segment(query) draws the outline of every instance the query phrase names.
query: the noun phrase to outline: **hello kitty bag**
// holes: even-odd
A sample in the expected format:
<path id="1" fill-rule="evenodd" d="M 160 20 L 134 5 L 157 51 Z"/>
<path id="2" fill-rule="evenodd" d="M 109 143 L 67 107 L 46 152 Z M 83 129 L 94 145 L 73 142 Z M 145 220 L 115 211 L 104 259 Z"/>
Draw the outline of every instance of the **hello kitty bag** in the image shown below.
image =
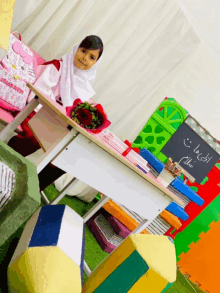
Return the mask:
<path id="1" fill-rule="evenodd" d="M 15 35 L 15 33 L 11 33 L 10 36 L 8 55 L 3 58 L 0 62 L 0 107 L 6 110 L 11 111 L 21 111 L 25 107 L 30 90 L 27 86 L 26 87 L 27 82 L 34 83 L 36 79 L 37 69 L 37 62 L 35 57 L 33 53 L 28 46 L 21 41 L 21 37 L 20 33 L 18 39 Z"/>

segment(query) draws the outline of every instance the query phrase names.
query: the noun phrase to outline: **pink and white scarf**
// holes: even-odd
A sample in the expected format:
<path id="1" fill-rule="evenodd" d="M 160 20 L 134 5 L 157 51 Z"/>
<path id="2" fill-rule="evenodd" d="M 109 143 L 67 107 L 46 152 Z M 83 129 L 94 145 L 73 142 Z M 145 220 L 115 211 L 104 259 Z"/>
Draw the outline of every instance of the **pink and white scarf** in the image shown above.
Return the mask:
<path id="1" fill-rule="evenodd" d="M 84 102 L 90 99 L 95 93 L 94 89 L 92 88 L 92 84 L 96 76 L 97 67 L 101 61 L 102 55 L 98 60 L 89 70 L 80 70 L 74 66 L 74 57 L 79 47 L 79 44 L 75 44 L 71 53 L 62 57 L 63 62 L 62 63 L 60 73 L 61 71 L 60 88 L 60 94 L 63 104 L 65 108 L 72 105 L 75 99 L 80 99 Z"/>

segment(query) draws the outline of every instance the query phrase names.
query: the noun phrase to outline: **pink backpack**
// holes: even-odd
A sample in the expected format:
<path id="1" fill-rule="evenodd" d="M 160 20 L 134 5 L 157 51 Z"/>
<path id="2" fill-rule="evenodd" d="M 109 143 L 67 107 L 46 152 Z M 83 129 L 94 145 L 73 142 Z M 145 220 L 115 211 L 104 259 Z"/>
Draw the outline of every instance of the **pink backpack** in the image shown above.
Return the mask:
<path id="1" fill-rule="evenodd" d="M 14 33 L 11 33 L 10 36 L 8 55 L 3 58 L 0 62 L 0 107 L 6 110 L 11 111 L 21 111 L 25 107 L 30 90 L 26 85 L 27 82 L 34 83 L 36 79 L 37 71 L 37 61 L 34 52 L 25 44 L 21 40 L 21 35 L 17 38 Z"/>

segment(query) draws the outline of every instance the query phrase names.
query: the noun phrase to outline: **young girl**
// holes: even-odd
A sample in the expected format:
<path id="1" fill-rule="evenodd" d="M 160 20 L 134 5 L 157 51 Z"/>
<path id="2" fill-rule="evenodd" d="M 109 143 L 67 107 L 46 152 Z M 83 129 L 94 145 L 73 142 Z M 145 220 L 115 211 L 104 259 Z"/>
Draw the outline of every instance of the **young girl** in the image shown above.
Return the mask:
<path id="1" fill-rule="evenodd" d="M 92 83 L 95 78 L 97 68 L 102 58 L 101 58 L 103 51 L 103 44 L 101 39 L 96 36 L 92 35 L 86 37 L 81 43 L 74 46 L 71 54 L 65 56 L 60 60 L 53 60 L 42 65 L 35 83 L 35 86 L 55 100 L 61 105 L 66 108 L 68 106 L 72 106 L 75 99 L 80 98 L 83 102 L 89 100 L 95 93 L 92 87 Z M 41 148 L 31 131 L 27 125 L 28 121 L 32 118 L 41 107 L 40 104 L 28 117 L 21 125 L 24 131 L 23 133 L 12 138 L 8 143 L 9 146 L 24 156 L 27 156 Z M 40 190 L 43 190 L 58 178 L 65 173 L 65 172 L 49 163 L 39 174 Z M 34 98 L 34 94 L 32 93 L 27 101 L 29 101 Z"/>

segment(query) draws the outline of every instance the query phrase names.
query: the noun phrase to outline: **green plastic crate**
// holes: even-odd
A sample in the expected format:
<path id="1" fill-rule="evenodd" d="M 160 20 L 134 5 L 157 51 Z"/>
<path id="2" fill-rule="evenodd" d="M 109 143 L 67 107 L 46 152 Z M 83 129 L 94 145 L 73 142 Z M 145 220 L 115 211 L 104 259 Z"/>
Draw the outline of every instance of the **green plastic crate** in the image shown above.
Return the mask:
<path id="1" fill-rule="evenodd" d="M 164 127 L 160 126 L 156 120 L 152 118 L 150 118 L 148 122 L 142 130 L 139 135 L 134 142 L 133 145 L 138 147 L 142 149 L 142 148 L 146 148 L 150 151 L 156 156 L 169 139 L 170 138 L 170 134 Z"/>
<path id="2" fill-rule="evenodd" d="M 175 132 L 183 122 L 187 116 L 188 112 L 176 102 L 176 100 L 172 98 L 168 98 L 163 101 L 156 110 L 150 118 L 137 137 L 131 147 L 137 147 L 141 150 L 142 148 L 146 148 L 150 151 L 159 159 L 163 162 L 166 162 L 167 157 L 161 153 L 161 150 Z"/>

